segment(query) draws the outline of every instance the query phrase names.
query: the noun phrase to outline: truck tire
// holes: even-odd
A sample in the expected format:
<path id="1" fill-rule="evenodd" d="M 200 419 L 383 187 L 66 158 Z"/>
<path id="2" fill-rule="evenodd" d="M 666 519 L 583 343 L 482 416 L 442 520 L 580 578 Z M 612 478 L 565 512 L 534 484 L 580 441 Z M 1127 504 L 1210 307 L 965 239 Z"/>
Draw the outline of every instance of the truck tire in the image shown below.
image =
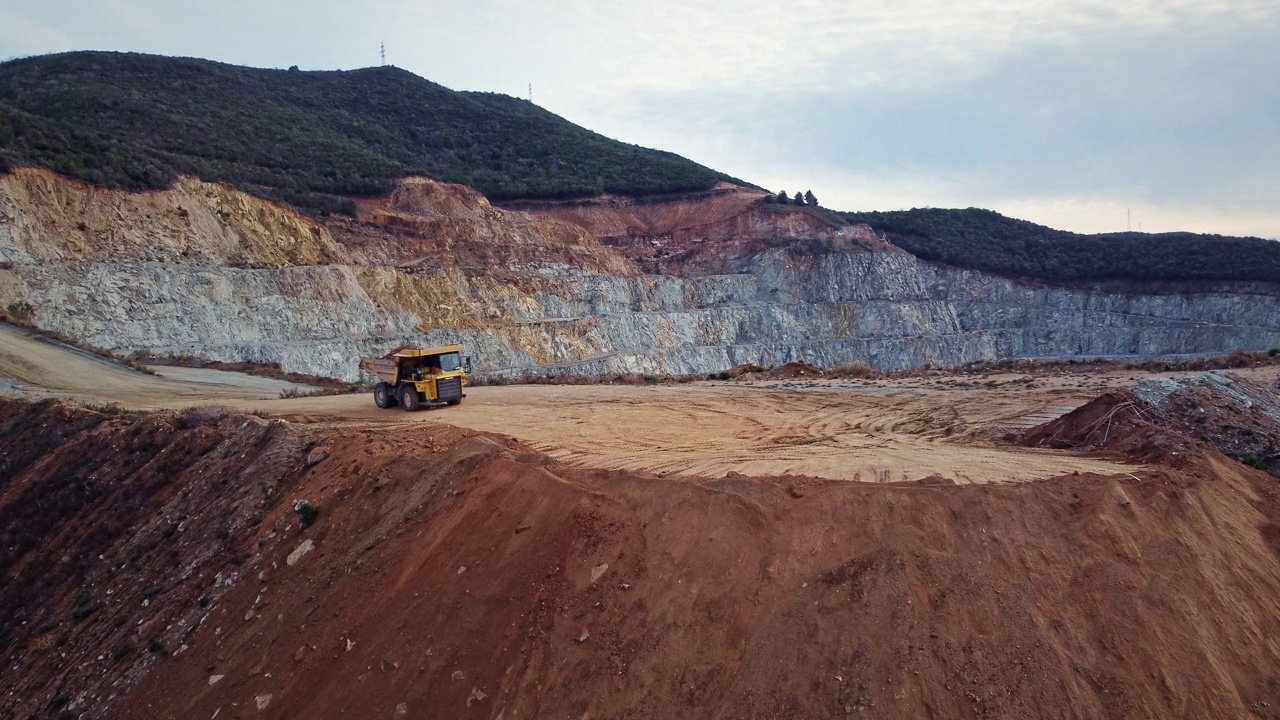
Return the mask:
<path id="1" fill-rule="evenodd" d="M 447 401 L 447 405 L 452 406 L 460 405 L 462 402 L 462 398 L 454 398 L 456 399 L 451 399 Z"/>
<path id="2" fill-rule="evenodd" d="M 387 409 L 393 406 L 393 399 L 390 387 L 384 382 L 380 382 L 373 388 L 373 393 L 375 404 L 379 409 Z"/>
<path id="3" fill-rule="evenodd" d="M 408 386 L 401 389 L 400 398 L 401 407 L 408 412 L 413 412 L 418 410 L 420 406 L 420 397 L 416 389 L 411 386 Z"/>

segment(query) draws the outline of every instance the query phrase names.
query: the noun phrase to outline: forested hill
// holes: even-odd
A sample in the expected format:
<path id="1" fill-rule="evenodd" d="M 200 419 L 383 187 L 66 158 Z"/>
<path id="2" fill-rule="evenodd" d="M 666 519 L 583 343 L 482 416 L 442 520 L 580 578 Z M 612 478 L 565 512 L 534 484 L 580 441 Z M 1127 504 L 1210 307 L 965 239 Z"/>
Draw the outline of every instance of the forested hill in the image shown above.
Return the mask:
<path id="1" fill-rule="evenodd" d="M 971 209 L 914 209 L 909 211 L 840 213 L 849 222 L 868 224 L 898 246 L 924 259 L 1005 276 L 1065 283 L 1123 280 L 1146 281 L 1242 281 L 1280 283 L 1280 242 L 1258 238 L 1182 233 L 1147 234 L 1134 232 L 1087 235 L 1058 230 L 1004 216 L 991 210 Z"/>
<path id="2" fill-rule="evenodd" d="M 615 141 L 573 124 L 526 101 L 496 94 L 456 92 L 395 67 L 323 72 L 247 68 L 195 59 L 119 53 L 78 52 L 14 60 L 0 64 L 0 172 L 17 165 L 35 165 L 101 185 L 130 189 L 153 189 L 166 186 L 179 174 L 191 174 L 314 210 L 351 210 L 349 197 L 385 193 L 396 179 L 415 173 L 468 185 L 495 199 L 576 197 L 606 192 L 628 195 L 704 190 L 727 177 L 676 155 Z"/>

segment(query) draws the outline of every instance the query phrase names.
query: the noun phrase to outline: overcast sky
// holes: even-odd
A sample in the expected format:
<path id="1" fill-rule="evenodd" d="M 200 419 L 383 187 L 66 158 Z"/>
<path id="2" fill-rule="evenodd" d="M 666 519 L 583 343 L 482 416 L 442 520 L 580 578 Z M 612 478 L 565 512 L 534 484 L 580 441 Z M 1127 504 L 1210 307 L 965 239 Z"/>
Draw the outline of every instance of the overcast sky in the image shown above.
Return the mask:
<path id="1" fill-rule="evenodd" d="M 525 97 L 531 83 L 535 103 L 604 135 L 673 152 L 771 189 L 811 190 L 829 207 L 853 210 L 980 206 L 1065 229 L 1093 232 L 1125 229 L 1129 208 L 1135 231 L 1187 230 L 1280 237 L 1280 0 L 897 0 L 893 2 L 798 0 L 635 0 L 625 3 L 578 0 L 406 0 L 183 3 L 172 0 L 6 0 L 0 7 L 0 58 L 79 49 L 124 50 L 199 57 L 252 66 L 346 69 L 378 64 L 380 41 L 387 45 L 387 62 L 455 89 L 496 91 Z"/>

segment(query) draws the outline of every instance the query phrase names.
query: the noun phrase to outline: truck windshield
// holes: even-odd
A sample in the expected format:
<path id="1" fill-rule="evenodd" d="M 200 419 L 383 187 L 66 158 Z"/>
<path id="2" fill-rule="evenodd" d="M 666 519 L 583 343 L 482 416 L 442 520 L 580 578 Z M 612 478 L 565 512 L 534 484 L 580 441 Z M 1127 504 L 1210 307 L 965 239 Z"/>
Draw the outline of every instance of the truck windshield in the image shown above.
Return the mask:
<path id="1" fill-rule="evenodd" d="M 460 355 L 457 352 L 444 354 L 439 356 L 440 366 L 441 370 L 447 372 L 457 370 L 461 367 Z"/>

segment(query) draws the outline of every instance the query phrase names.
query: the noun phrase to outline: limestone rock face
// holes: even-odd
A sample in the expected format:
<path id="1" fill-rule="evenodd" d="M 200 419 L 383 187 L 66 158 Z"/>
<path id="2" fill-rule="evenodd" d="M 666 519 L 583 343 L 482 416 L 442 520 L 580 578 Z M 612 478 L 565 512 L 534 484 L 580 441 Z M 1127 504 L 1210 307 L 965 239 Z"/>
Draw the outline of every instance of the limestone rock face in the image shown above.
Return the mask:
<path id="1" fill-rule="evenodd" d="M 725 187 L 702 198 L 640 205 L 617 199 L 595 204 L 502 210 L 466 188 L 411 177 L 388 199 L 361 202 L 359 218 L 318 221 L 235 190 L 185 177 L 167 191 L 137 194 L 96 188 L 42 171 L 22 169 L 0 178 L 0 308 L 19 301 L 32 305 L 35 324 L 119 351 L 147 350 L 231 361 L 279 362 L 287 370 L 356 380 L 358 355 L 379 354 L 401 343 L 463 342 L 481 374 L 513 374 L 537 368 L 554 373 L 705 373 L 747 362 L 774 364 L 796 360 L 824 366 L 858 362 L 881 370 L 953 365 L 996 357 L 1149 356 L 1260 350 L 1280 346 L 1280 294 L 1254 288 L 1207 288 L 1182 293 L 1130 294 L 1033 285 L 921 261 L 877 239 L 866 227 L 834 225 L 814 214 L 758 206 L 757 192 Z"/>

